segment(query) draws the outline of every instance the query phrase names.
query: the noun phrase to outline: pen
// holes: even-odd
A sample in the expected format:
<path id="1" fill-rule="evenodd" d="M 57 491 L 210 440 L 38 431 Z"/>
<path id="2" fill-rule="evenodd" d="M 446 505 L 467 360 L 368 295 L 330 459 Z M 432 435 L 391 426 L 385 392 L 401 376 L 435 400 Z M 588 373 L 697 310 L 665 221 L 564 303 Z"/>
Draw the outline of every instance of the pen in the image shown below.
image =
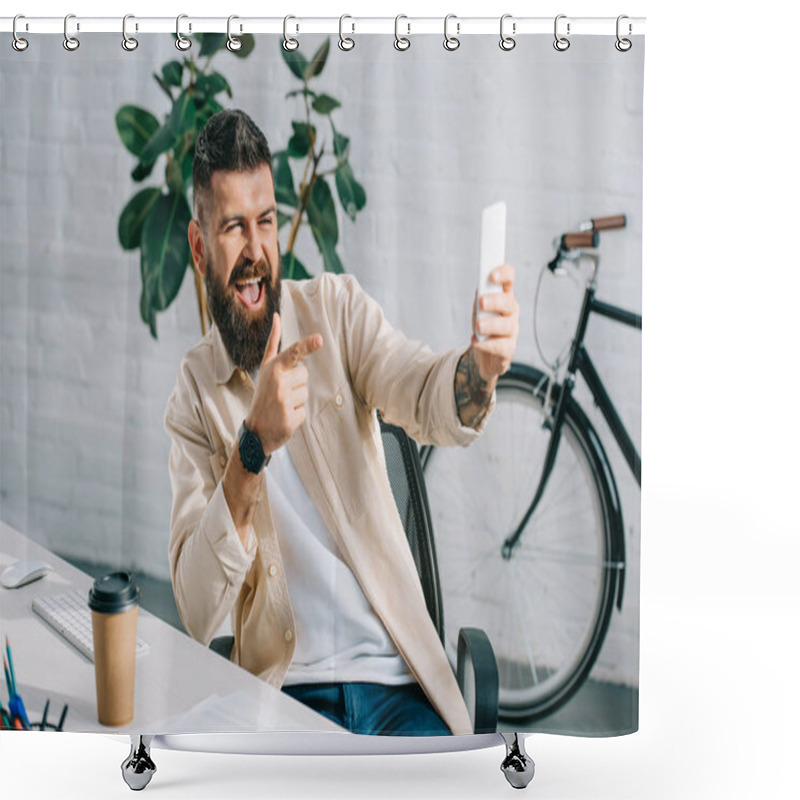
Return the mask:
<path id="1" fill-rule="evenodd" d="M 40 725 L 40 730 L 46 730 L 46 721 L 50 703 L 49 699 L 48 697 L 43 711 L 42 718 Z"/>
<path id="2" fill-rule="evenodd" d="M 5 655 L 4 654 L 3 658 L 5 678 L 8 691 L 10 697 L 14 696 L 14 688 L 11 679 Z"/>
<path id="3" fill-rule="evenodd" d="M 27 716 L 24 704 L 21 698 L 17 693 L 10 698 L 9 705 L 9 709 L 14 717 L 20 720 L 25 730 L 30 730 L 31 726 Z"/>
<path id="4" fill-rule="evenodd" d="M 12 658 L 8 636 L 5 637 L 6 645 L 6 650 L 8 658 L 8 662 L 11 678 L 11 682 L 16 695 L 16 685 L 13 662 L 13 658 Z"/>

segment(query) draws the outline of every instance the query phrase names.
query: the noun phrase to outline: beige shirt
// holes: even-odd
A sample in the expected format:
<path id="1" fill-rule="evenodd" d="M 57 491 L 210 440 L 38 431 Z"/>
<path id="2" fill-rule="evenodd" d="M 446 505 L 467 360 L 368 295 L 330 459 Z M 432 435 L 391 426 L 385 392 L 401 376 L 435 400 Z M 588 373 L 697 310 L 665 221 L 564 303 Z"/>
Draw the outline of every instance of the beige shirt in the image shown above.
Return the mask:
<path id="1" fill-rule="evenodd" d="M 363 292 L 354 277 L 325 274 L 305 282 L 284 281 L 281 302 L 282 342 L 286 347 L 311 334 L 320 332 L 325 346 L 307 358 L 309 395 L 306 420 L 286 445 L 305 488 L 372 606 L 431 703 L 454 733 L 472 733 L 468 715 L 443 647 L 427 611 L 421 586 L 388 480 L 375 408 L 422 444 L 467 445 L 477 436 L 487 418 L 477 430 L 461 426 L 455 403 L 454 378 L 460 351 L 435 354 L 422 343 L 410 341 L 388 324 L 378 304 Z M 172 442 L 169 465 L 173 496 L 169 556 L 176 603 L 185 629 L 197 640 L 207 645 L 229 614 L 236 639 L 231 659 L 276 687 L 282 686 L 294 651 L 294 620 L 270 508 L 268 477 L 265 470 L 248 546 L 243 548 L 222 491 L 221 478 L 255 391 L 251 377 L 234 366 L 215 326 L 183 359 L 164 420 Z"/>

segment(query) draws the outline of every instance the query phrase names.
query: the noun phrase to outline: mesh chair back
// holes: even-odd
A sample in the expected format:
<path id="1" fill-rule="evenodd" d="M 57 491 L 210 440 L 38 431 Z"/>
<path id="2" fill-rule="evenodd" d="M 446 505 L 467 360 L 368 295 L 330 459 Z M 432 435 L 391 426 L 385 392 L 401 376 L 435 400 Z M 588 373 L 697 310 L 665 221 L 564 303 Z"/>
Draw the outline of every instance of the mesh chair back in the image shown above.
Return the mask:
<path id="1" fill-rule="evenodd" d="M 403 429 L 387 423 L 379 416 L 388 476 L 397 506 L 420 578 L 428 610 L 441 639 L 444 640 L 444 630 L 441 593 L 438 576 L 438 568 L 427 496 L 417 445 L 407 435 Z"/>

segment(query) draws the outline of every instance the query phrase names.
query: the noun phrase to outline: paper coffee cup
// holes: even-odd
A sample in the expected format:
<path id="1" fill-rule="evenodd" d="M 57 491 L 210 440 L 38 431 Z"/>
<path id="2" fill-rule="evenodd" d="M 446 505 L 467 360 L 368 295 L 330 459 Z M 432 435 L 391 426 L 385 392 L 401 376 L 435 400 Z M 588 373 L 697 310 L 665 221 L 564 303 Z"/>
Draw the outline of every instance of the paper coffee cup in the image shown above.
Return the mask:
<path id="1" fill-rule="evenodd" d="M 89 594 L 89 607 L 92 613 L 92 618 L 98 722 L 108 726 L 120 726 L 132 721 L 134 714 L 134 690 L 139 592 L 131 572 L 115 572 L 96 580 Z"/>

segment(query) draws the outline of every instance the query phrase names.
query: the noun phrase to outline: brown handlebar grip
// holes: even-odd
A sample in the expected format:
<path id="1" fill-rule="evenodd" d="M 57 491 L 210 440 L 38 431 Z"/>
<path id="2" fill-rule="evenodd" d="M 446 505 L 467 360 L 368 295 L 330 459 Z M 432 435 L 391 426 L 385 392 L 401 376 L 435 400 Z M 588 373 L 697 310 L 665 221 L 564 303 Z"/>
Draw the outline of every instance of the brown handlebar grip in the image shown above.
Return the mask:
<path id="1" fill-rule="evenodd" d="M 623 228 L 626 226 L 626 216 L 623 214 L 600 218 L 592 219 L 593 230 L 598 231 Z"/>
<path id="2" fill-rule="evenodd" d="M 599 240 L 599 234 L 595 231 L 579 232 L 567 233 L 563 235 L 561 245 L 563 249 L 572 249 L 590 247 L 597 247 Z"/>

